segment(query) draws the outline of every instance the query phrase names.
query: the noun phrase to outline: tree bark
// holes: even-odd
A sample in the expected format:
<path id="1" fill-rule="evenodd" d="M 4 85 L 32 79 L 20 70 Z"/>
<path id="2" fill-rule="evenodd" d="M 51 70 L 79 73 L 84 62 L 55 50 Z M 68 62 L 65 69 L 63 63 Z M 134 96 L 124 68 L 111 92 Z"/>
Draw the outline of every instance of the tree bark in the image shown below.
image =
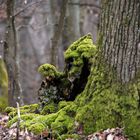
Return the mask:
<path id="1" fill-rule="evenodd" d="M 123 82 L 127 82 L 134 78 L 136 75 L 140 66 L 140 1 L 138 0 L 104 0 L 102 6 L 102 11 L 100 25 L 100 34 L 103 38 L 103 42 L 102 47 L 103 51 L 103 55 L 107 63 L 117 71 L 117 76 L 119 80 Z"/>
<path id="2" fill-rule="evenodd" d="M 17 59 L 17 46 L 16 31 L 15 27 L 14 12 L 14 0 L 7 0 L 7 28 L 5 37 L 4 50 L 4 60 L 7 68 L 9 80 L 9 84 L 8 95 L 9 105 L 12 106 L 16 106 L 16 102 L 19 102 L 21 105 L 21 89 L 19 81 L 19 75 Z"/>

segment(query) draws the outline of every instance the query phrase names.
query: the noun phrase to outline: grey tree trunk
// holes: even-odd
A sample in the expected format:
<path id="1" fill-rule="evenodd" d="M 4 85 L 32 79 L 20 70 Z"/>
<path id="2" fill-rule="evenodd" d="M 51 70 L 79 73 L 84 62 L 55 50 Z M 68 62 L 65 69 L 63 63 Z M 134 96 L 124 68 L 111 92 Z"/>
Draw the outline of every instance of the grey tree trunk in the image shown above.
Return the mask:
<path id="1" fill-rule="evenodd" d="M 52 44 L 51 48 L 52 46 L 51 50 L 52 48 L 51 53 L 51 64 L 56 65 L 57 65 L 57 61 L 56 63 L 57 59 L 57 56 L 56 58 L 58 50 L 58 45 L 62 32 L 65 18 L 66 14 L 66 10 L 68 2 L 68 0 L 64 0 L 62 3 L 62 5 L 60 11 L 60 15 L 58 23 L 59 24 L 54 26 L 56 26 L 54 30 L 54 34 L 52 40 Z"/>
<path id="2" fill-rule="evenodd" d="M 103 38 L 103 51 L 106 62 L 115 68 L 117 72 L 117 78 L 123 82 L 127 82 L 134 78 L 137 73 L 139 68 L 140 68 L 140 1 L 138 0 L 106 0 L 104 1 L 103 2 L 103 9 L 100 23 L 100 34 Z"/>
<path id="3" fill-rule="evenodd" d="M 79 5 L 75 5 L 72 3 L 80 3 L 80 1 L 78 0 L 70 0 L 68 5 L 66 18 L 65 21 L 65 27 L 63 33 L 63 39 L 62 41 L 63 43 L 65 51 L 69 45 L 80 37 L 80 7 Z"/>
<path id="4" fill-rule="evenodd" d="M 7 68 L 9 80 L 8 95 L 9 105 L 12 106 L 16 106 L 16 102 L 19 102 L 21 105 L 21 89 L 19 81 L 19 73 L 18 69 L 17 54 L 17 44 L 16 33 L 14 19 L 14 0 L 7 0 L 7 28 L 5 37 L 4 50 L 4 60 Z"/>

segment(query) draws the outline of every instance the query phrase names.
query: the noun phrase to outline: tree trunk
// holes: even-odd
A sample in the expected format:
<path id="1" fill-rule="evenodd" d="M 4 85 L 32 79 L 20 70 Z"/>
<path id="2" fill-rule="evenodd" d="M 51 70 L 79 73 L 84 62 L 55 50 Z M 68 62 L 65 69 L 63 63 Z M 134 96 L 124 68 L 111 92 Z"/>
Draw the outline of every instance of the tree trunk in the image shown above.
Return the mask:
<path id="1" fill-rule="evenodd" d="M 62 3 L 62 5 L 60 11 L 60 15 L 58 24 L 55 28 L 54 31 L 54 35 L 52 39 L 52 43 L 51 50 L 52 48 L 51 53 L 51 64 L 56 65 L 57 64 L 56 60 L 57 62 L 57 56 L 56 58 L 58 50 L 58 46 L 59 40 L 61 36 L 63 28 L 65 16 L 66 16 L 66 11 L 68 0 L 64 0 Z"/>
<path id="2" fill-rule="evenodd" d="M 63 39 L 62 41 L 65 51 L 69 45 L 80 37 L 80 6 L 78 5 L 74 5 L 70 4 L 75 2 L 78 3 L 81 1 L 77 0 L 70 0 L 68 5 L 66 18 L 65 21 L 65 25 L 64 25 L 65 27 L 63 32 L 63 36 L 62 40 Z"/>
<path id="3" fill-rule="evenodd" d="M 7 28 L 6 32 L 5 39 L 6 40 L 4 44 L 4 60 L 7 68 L 9 80 L 9 84 L 8 95 L 9 105 L 12 106 L 16 106 L 16 102 L 22 103 L 21 102 L 21 90 L 19 80 L 19 75 L 17 59 L 17 42 L 16 35 L 14 15 L 14 0 L 7 0 Z"/>
<path id="4" fill-rule="evenodd" d="M 123 82 L 127 82 L 134 78 L 137 73 L 140 66 L 140 1 L 138 0 L 105 0 L 103 3 L 101 18 L 100 25 L 100 32 L 103 37 L 103 45 L 102 43 L 103 49 L 103 54 L 105 58 L 106 62 L 116 69 L 118 79 L 122 81 Z"/>
<path id="5" fill-rule="evenodd" d="M 140 5 L 140 1 L 136 0 L 106 0 L 102 2 L 102 8 L 100 24 L 99 29 L 99 36 L 97 45 L 98 49 L 97 53 L 93 59 L 93 63 L 86 87 L 79 97 L 76 98 L 76 102 L 79 106 L 78 111 L 75 118 L 83 127 L 85 133 L 91 133 L 94 131 L 103 130 L 108 128 L 123 127 L 125 128 L 125 132 L 131 140 L 140 139 L 140 127 L 139 129 L 140 121 L 139 114 L 140 106 L 140 30 L 140 11 L 139 13 Z"/>

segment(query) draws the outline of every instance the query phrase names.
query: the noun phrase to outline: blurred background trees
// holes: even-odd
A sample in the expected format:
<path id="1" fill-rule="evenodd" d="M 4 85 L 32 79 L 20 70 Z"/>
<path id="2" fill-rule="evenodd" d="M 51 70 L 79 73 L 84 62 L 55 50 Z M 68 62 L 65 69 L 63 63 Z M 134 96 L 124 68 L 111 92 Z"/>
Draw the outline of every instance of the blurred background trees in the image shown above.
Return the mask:
<path id="1" fill-rule="evenodd" d="M 16 86 L 9 89 L 10 94 L 9 99 L 11 99 L 11 105 L 14 105 L 15 101 L 18 101 L 19 99 L 23 99 L 23 103 L 26 104 L 37 102 L 37 91 L 40 85 L 40 76 L 37 71 L 38 66 L 44 63 L 52 63 L 52 57 L 55 57 L 55 63 L 59 70 L 64 70 L 64 62 L 63 53 L 72 42 L 76 40 L 81 36 L 86 34 L 90 31 L 92 33 L 94 42 L 96 42 L 97 38 L 97 28 L 99 21 L 100 4 L 100 0 L 66 0 L 66 7 L 63 0 L 14 0 L 10 1 L 0 0 L 0 41 L 1 39 L 0 48 L 0 54 L 4 59 L 8 68 L 8 72 L 11 80 L 9 81 L 17 79 L 15 84 Z M 8 8 L 10 2 L 13 6 Z M 56 39 L 57 43 L 52 42 Z M 7 9 L 11 10 L 9 14 Z M 63 9 L 64 11 L 62 16 L 61 14 Z M 7 47 L 9 48 L 7 53 Z M 55 56 L 50 55 L 54 54 Z M 55 51 L 55 53 L 51 52 Z"/>

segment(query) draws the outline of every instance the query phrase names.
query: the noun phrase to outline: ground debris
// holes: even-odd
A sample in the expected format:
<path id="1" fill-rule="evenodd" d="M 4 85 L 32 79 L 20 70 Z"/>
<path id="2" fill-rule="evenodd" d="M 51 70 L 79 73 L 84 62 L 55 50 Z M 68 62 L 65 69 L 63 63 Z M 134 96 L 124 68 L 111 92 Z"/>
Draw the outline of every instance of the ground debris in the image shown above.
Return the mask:
<path id="1" fill-rule="evenodd" d="M 110 128 L 112 129 L 108 128 L 108 129 L 97 132 L 94 133 L 89 135 L 86 137 L 81 138 L 85 140 L 130 140 L 127 138 L 128 137 L 124 135 L 123 128 L 116 127 L 118 128 Z M 14 125 L 13 126 L 9 128 L 7 127 L 7 123 L 9 119 L 10 118 L 6 115 L 1 115 L 0 113 L 0 140 L 10 140 L 17 139 L 17 127 L 18 126 Z M 47 139 L 48 140 L 54 140 L 53 138 L 49 139 L 48 136 L 49 135 L 48 131 L 45 131 L 41 134 L 43 135 L 34 135 L 34 134 L 30 132 L 25 128 L 24 130 L 19 130 L 19 135 L 18 140 L 45 140 L 46 137 Z M 72 138 L 68 138 L 65 140 L 75 140 Z"/>
<path id="2" fill-rule="evenodd" d="M 124 129 L 120 128 L 116 127 L 118 128 L 113 128 L 98 132 L 95 133 L 90 135 L 85 139 L 87 140 L 130 140 L 127 138 L 128 137 L 124 135 L 123 130 Z"/>
<path id="3" fill-rule="evenodd" d="M 0 140 L 10 140 L 17 139 L 17 130 L 16 125 L 10 128 L 7 127 L 7 123 L 9 119 L 10 118 L 6 115 L 1 115 L 0 113 Z M 19 131 L 19 135 L 18 140 L 40 140 L 40 136 L 37 136 L 32 133 L 27 131 L 27 129 Z"/>

